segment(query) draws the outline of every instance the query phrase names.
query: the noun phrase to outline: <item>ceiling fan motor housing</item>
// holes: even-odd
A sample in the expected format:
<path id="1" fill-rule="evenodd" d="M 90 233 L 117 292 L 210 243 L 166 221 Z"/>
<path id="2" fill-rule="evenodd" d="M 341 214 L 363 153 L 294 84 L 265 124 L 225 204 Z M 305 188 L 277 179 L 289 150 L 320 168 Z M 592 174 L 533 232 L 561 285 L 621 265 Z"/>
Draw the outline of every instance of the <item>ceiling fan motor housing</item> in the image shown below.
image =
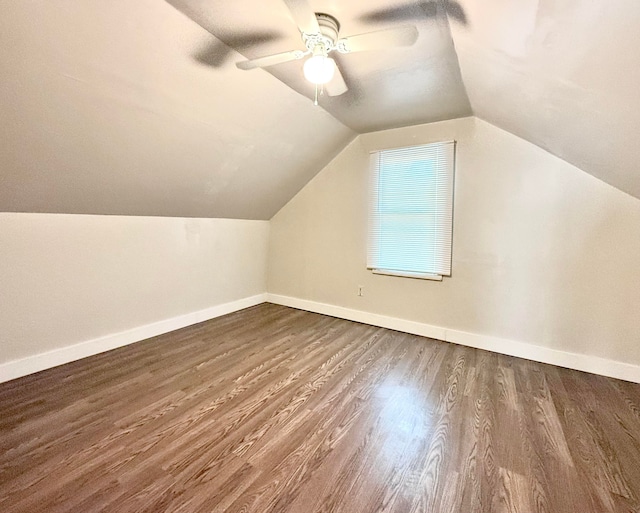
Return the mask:
<path id="1" fill-rule="evenodd" d="M 340 25 L 336 18 L 330 15 L 322 13 L 315 13 L 316 18 L 320 29 L 320 33 L 312 34 L 303 34 L 305 44 L 308 50 L 315 54 L 318 54 L 318 47 L 320 47 L 322 53 L 326 54 L 334 48 L 338 39 L 338 36 Z"/>
<path id="2" fill-rule="evenodd" d="M 337 41 L 340 28 L 340 24 L 336 18 L 330 15 L 322 13 L 316 13 L 316 17 L 318 21 L 318 25 L 320 26 L 320 32 L 325 36 L 331 39 L 334 44 Z"/>

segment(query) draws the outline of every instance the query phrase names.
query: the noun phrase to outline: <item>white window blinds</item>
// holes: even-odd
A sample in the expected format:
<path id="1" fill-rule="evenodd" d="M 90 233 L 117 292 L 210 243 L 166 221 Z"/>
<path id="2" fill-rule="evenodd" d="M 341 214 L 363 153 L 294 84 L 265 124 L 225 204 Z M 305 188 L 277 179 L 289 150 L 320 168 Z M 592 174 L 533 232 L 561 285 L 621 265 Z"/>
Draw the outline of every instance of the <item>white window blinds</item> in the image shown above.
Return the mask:
<path id="1" fill-rule="evenodd" d="M 446 276 L 451 276 L 451 250 L 452 238 L 455 141 L 381 151 L 371 153 L 371 177 L 369 215 L 368 268 L 387 271 Z"/>

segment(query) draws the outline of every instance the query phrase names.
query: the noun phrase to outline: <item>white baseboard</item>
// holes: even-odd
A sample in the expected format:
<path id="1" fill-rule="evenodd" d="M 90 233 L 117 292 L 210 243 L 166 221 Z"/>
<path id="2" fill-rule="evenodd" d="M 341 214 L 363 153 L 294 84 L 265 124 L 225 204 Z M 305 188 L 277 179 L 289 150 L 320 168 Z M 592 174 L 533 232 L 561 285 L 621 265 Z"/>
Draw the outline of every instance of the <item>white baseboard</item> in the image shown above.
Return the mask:
<path id="1" fill-rule="evenodd" d="M 0 383 L 143 340 L 259 304 L 265 301 L 308 311 L 445 341 L 568 368 L 640 383 L 640 366 L 594 356 L 563 351 L 516 341 L 445 328 L 427 324 L 291 297 L 273 294 L 261 294 L 120 332 L 51 351 L 0 364 Z"/>
<path id="2" fill-rule="evenodd" d="M 526 359 L 629 381 L 640 384 L 640 366 L 594 356 L 569 352 L 511 340 L 445 328 L 407 320 L 292 297 L 273 294 L 267 294 L 267 301 L 272 303 L 372 325 L 436 339 Z"/>
<path id="3" fill-rule="evenodd" d="M 0 364 L 0 383 L 107 351 L 143 340 L 246 308 L 265 302 L 268 295 L 264 293 L 219 305 L 127 330 L 47 352 Z"/>

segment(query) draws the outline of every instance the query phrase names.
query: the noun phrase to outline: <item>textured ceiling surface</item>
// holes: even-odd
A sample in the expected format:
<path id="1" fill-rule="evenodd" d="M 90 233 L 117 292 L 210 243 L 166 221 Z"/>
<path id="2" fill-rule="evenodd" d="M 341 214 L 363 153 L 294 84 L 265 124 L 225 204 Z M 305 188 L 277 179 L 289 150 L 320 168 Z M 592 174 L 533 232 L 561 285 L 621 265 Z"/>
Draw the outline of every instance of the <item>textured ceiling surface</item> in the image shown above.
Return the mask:
<path id="1" fill-rule="evenodd" d="M 452 31 L 464 82 L 475 115 L 539 146 L 608 183 L 640 199 L 640 114 L 640 2 L 636 0 L 482 0 L 460 0 L 470 24 L 464 30 L 452 23 Z"/>
<path id="2" fill-rule="evenodd" d="M 0 32 L 0 211 L 21 211 L 268 219 L 358 133 L 474 114 L 537 145 L 622 190 L 640 198 L 640 147 L 634 139 L 640 131 L 640 68 L 636 52 L 640 45 L 640 3 L 636 0 L 518 0 L 401 1 L 397 0 L 308 0 L 315 11 L 333 14 L 341 22 L 341 37 L 411 23 L 419 29 L 415 46 L 339 56 L 338 62 L 350 90 L 342 96 L 320 98 L 321 107 L 312 106 L 313 89 L 302 77 L 300 61 L 249 71 L 237 70 L 235 62 L 303 47 L 299 33 L 282 0 L 109 0 L 25 0 L 3 3 Z"/>
<path id="3" fill-rule="evenodd" d="M 0 20 L 0 211 L 14 211 L 268 219 L 356 135 L 333 117 L 268 74 L 261 73 L 248 77 L 232 64 L 243 57 L 229 49 L 230 61 L 214 69 L 195 60 L 191 56 L 219 41 L 168 4 L 157 0 L 81 0 L 3 2 Z"/>

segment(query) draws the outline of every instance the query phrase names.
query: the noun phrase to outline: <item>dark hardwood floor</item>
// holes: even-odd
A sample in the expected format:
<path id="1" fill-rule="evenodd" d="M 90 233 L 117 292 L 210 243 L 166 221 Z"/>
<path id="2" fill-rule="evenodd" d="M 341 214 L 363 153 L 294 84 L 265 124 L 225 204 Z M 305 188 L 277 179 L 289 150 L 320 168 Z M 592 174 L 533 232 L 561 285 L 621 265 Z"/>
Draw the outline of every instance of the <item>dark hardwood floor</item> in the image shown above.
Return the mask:
<path id="1" fill-rule="evenodd" d="M 13 512 L 305 512 L 413 512 L 440 513 L 503 512 L 593 513 L 640 512 L 640 385 L 559 368 L 269 304 L 263 305 L 0 385 L 0 512 Z"/>

